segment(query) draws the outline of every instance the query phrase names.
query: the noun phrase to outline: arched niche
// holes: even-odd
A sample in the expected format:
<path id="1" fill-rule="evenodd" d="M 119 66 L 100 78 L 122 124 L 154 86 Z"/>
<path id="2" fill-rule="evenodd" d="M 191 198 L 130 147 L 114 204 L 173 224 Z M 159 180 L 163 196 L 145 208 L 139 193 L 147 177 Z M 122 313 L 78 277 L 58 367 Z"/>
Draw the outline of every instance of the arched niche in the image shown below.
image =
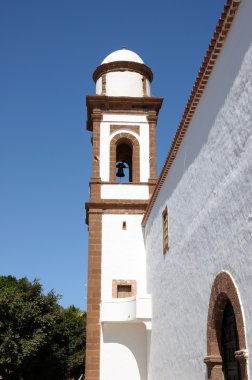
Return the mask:
<path id="1" fill-rule="evenodd" d="M 129 166 L 129 176 L 130 182 L 140 182 L 140 150 L 139 143 L 136 137 L 129 133 L 118 133 L 111 139 L 110 146 L 110 181 L 115 183 L 116 179 L 116 161 L 125 161 Z"/>
<path id="2" fill-rule="evenodd" d="M 230 273 L 222 270 L 216 277 L 212 286 L 208 312 L 207 331 L 207 355 L 204 360 L 208 370 L 208 380 L 224 380 L 225 378 L 224 372 L 223 351 L 222 338 L 223 340 L 223 319 L 225 308 L 228 302 L 230 302 L 235 316 L 235 320 L 237 336 L 237 350 L 234 352 L 235 358 L 239 363 L 239 380 L 248 380 L 248 374 L 247 366 L 248 362 L 248 354 L 246 340 L 244 318 L 243 312 L 237 287 Z"/>

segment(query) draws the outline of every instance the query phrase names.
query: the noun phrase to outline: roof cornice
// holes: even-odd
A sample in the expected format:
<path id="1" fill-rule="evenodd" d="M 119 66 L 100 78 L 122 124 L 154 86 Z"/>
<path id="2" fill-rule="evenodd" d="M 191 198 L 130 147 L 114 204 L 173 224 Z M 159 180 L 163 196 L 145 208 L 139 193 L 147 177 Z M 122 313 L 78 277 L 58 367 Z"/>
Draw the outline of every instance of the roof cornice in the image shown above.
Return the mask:
<path id="1" fill-rule="evenodd" d="M 199 103 L 201 97 L 205 89 L 218 57 L 224 44 L 227 35 L 230 29 L 238 8 L 240 4 L 241 0 L 227 0 L 220 18 L 206 53 L 192 89 L 187 104 L 185 108 L 174 138 L 158 180 L 157 184 L 155 188 L 149 203 L 141 225 L 145 226 L 154 204 L 158 196 L 160 190 L 176 157 L 178 151 Z"/>

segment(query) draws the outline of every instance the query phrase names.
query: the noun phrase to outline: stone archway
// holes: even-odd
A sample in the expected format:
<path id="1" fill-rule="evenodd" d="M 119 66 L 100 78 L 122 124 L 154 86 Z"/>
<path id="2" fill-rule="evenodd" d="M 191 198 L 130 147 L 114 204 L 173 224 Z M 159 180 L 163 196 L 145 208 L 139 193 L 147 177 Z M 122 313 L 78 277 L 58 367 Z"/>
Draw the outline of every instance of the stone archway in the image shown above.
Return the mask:
<path id="1" fill-rule="evenodd" d="M 140 149 L 139 142 L 136 137 L 129 133 L 126 133 L 122 132 L 117 134 L 112 138 L 112 139 L 110 143 L 110 182 L 115 182 L 116 170 L 116 150 L 118 145 L 123 143 L 127 144 L 131 147 L 132 151 L 132 182 L 136 183 L 140 181 Z"/>
<path id="2" fill-rule="evenodd" d="M 221 334 L 223 314 L 228 299 L 231 303 L 234 311 L 236 323 L 239 345 L 239 349 L 235 353 L 235 359 L 239 361 L 240 367 L 240 376 L 241 380 L 248 380 L 248 374 L 247 368 L 248 358 L 248 354 L 246 340 L 244 318 L 243 312 L 237 287 L 230 273 L 223 271 L 216 276 L 212 287 L 208 311 L 207 332 L 207 355 L 204 360 L 205 363 L 208 369 L 208 380 L 223 380 L 222 364 L 223 364 L 221 353 Z"/>

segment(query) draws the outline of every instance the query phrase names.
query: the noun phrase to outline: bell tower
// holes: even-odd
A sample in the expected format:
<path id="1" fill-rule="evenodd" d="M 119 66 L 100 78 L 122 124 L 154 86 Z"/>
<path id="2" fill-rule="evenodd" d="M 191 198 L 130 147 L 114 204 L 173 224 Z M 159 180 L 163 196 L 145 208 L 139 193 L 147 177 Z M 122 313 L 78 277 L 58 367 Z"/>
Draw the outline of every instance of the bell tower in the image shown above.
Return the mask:
<path id="1" fill-rule="evenodd" d="M 87 129 L 92 132 L 93 157 L 92 162 L 92 176 L 90 182 L 90 200 L 86 203 L 87 221 L 89 232 L 89 246 L 87 320 L 86 380 L 147 380 L 148 364 L 148 341 L 151 329 L 151 300 L 146 288 L 146 264 L 145 251 L 141 225 L 142 218 L 156 182 L 156 125 L 158 115 L 163 99 L 151 96 L 150 87 L 153 77 L 152 71 L 136 53 L 126 49 L 122 49 L 109 54 L 94 72 L 93 77 L 96 84 L 96 95 L 87 96 Z"/>

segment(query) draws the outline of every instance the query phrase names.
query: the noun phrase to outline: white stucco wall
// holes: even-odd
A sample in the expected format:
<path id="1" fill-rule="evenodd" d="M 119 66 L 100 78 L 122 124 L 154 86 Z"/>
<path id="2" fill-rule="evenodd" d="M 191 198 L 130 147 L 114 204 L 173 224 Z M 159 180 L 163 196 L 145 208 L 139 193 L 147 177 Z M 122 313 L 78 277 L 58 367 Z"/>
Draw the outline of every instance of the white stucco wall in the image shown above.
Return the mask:
<path id="1" fill-rule="evenodd" d="M 146 258 L 143 237 L 141 225 L 142 215 L 116 214 L 106 214 L 102 216 L 102 272 L 101 285 L 102 283 L 101 296 L 102 300 L 107 300 L 112 298 L 112 280 L 137 280 L 137 294 L 146 294 Z M 121 229 L 123 221 L 126 221 L 126 230 Z"/>
<path id="2" fill-rule="evenodd" d="M 102 77 L 100 77 L 96 82 L 96 93 L 97 95 L 101 95 L 102 93 Z"/>
<path id="3" fill-rule="evenodd" d="M 148 290 L 152 295 L 153 318 L 150 357 L 150 379 L 202 380 L 206 378 L 206 369 L 203 359 L 207 353 L 206 342 L 207 316 L 211 287 L 216 276 L 222 269 L 230 272 L 237 284 L 245 314 L 246 332 L 249 349 L 252 353 L 252 217 L 252 35 L 252 1 L 243 0 L 210 79 L 178 154 L 160 192 L 145 229 L 145 237 L 146 241 Z M 164 256 L 162 250 L 162 211 L 167 204 L 169 212 L 169 231 L 170 249 Z"/>
<path id="4" fill-rule="evenodd" d="M 103 114 L 103 119 L 101 123 L 100 130 L 100 174 L 102 181 L 109 181 L 110 157 L 110 142 L 113 137 L 119 133 L 131 133 L 134 137 L 138 139 L 140 147 L 140 182 L 147 182 L 149 178 L 149 171 L 150 173 L 149 164 L 149 125 L 147 119 L 145 115 L 115 114 Z M 110 136 L 110 125 L 119 125 L 124 127 L 121 130 L 113 132 Z M 126 128 L 133 125 L 133 126 L 138 125 L 140 130 L 140 135 Z"/>
<path id="5" fill-rule="evenodd" d="M 139 317 L 150 318 L 150 309 L 144 310 L 141 305 L 144 301 L 140 296 L 140 304 L 138 309 L 138 299 L 136 302 L 136 297 L 119 300 L 121 304 L 119 308 L 107 307 L 109 300 L 113 303 L 112 296 L 112 280 L 137 280 L 137 294 L 142 295 L 146 293 L 146 261 L 143 237 L 141 225 L 142 215 L 117 214 L 111 215 L 105 213 L 102 217 L 102 265 L 101 288 L 101 302 L 102 306 L 101 317 L 112 321 L 117 317 L 117 322 L 113 323 L 102 323 L 101 342 L 101 354 L 100 358 L 101 362 L 101 380 L 129 380 L 147 380 L 147 332 L 144 323 L 137 323 L 135 318 Z M 119 322 L 123 317 L 125 321 L 132 319 L 134 321 L 123 324 Z M 122 230 L 122 226 L 124 221 L 126 222 L 126 230 Z M 144 303 L 150 307 L 150 302 Z M 118 298 L 113 300 L 117 302 Z M 149 297 L 147 301 L 151 301 Z"/>
<path id="6" fill-rule="evenodd" d="M 110 72 L 106 74 L 106 96 L 122 96 L 139 97 L 143 97 L 143 84 L 142 80 L 143 76 L 139 73 L 128 71 L 121 71 L 117 72 Z M 101 94 L 101 87 L 97 83 L 96 92 L 97 94 Z M 146 86 L 147 96 L 150 96 L 150 88 L 149 83 Z"/>
<path id="7" fill-rule="evenodd" d="M 145 200 L 149 199 L 149 189 L 148 185 L 133 185 L 120 183 L 118 184 L 106 184 L 101 186 L 101 198 L 104 199 L 130 199 Z"/>
<path id="8" fill-rule="evenodd" d="M 119 323 L 104 323 L 102 327 L 101 342 L 101 355 L 100 378 L 102 380 L 147 380 L 147 334 L 144 324 L 134 323 L 127 323 L 123 324 Z"/>

